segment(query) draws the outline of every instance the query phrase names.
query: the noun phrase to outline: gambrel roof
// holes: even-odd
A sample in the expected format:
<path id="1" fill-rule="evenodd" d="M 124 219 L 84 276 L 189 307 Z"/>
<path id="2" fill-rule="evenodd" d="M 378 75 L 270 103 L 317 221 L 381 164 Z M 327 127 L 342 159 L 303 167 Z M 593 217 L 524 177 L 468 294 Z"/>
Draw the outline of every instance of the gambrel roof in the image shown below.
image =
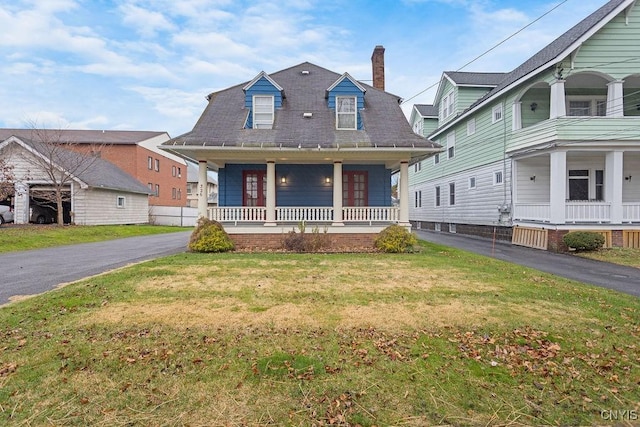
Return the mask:
<path id="1" fill-rule="evenodd" d="M 248 112 L 243 92 L 244 83 L 210 94 L 208 105 L 192 130 L 163 144 L 165 148 L 174 148 L 185 153 L 191 148 L 252 147 L 256 149 L 290 148 L 303 149 L 338 149 L 342 147 L 357 147 L 363 149 L 380 147 L 391 148 L 398 147 L 428 149 L 437 152 L 440 146 L 427 139 L 414 134 L 399 105 L 401 98 L 360 82 L 355 82 L 367 93 L 364 97 L 364 108 L 359 111 L 364 130 L 336 130 L 335 111 L 327 106 L 327 89 L 344 78 L 354 79 L 347 74 L 338 74 L 308 62 L 304 63 L 270 74 L 270 78 L 282 88 L 288 96 L 282 101 L 282 107 L 275 110 L 275 117 L 272 129 L 243 129 Z"/>

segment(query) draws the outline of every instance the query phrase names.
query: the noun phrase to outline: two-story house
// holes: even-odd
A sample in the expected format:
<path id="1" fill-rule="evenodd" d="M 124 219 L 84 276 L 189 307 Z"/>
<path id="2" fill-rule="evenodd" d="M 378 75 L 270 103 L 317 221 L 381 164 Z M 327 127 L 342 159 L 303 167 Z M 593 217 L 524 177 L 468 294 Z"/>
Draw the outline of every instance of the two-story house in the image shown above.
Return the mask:
<path id="1" fill-rule="evenodd" d="M 611 0 L 512 71 L 504 74 L 461 73 L 468 81 L 463 85 L 455 73 L 444 73 L 433 107 L 438 113 L 438 118 L 418 114 L 421 107 L 417 105 L 411 119 L 414 129 L 427 129 L 437 119 L 436 129 L 426 135 L 443 146 L 447 151 L 410 169 L 410 191 L 416 197 L 410 211 L 410 219 L 416 227 L 445 231 L 508 238 L 517 244 L 545 249 L 564 250 L 562 236 L 572 230 L 591 230 L 605 234 L 607 245 L 640 247 L 640 169 L 640 6 L 634 0 Z"/>
<path id="2" fill-rule="evenodd" d="M 409 226 L 408 164 L 440 150 L 439 146 L 413 133 L 399 105 L 400 98 L 384 91 L 384 47 L 377 46 L 372 57 L 374 87 L 364 84 L 347 73 L 339 74 L 307 62 L 273 73 L 262 72 L 250 81 L 210 94 L 208 105 L 192 131 L 166 142 L 162 147 L 199 161 L 199 214 L 221 222 L 238 246 L 279 247 L 284 233 L 304 222 L 309 231 L 314 226 L 329 234 L 335 246 L 370 245 L 377 233 L 393 222 Z M 205 189 L 208 167 L 218 172 L 218 207 L 208 207 Z M 391 174 L 400 171 L 400 207 L 392 206 Z"/>

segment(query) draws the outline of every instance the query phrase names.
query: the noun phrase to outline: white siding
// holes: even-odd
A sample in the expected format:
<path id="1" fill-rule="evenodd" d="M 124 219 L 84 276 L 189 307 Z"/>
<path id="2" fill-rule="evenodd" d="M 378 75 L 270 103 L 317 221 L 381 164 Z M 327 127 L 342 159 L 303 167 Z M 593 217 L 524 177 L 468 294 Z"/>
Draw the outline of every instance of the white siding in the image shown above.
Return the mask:
<path id="1" fill-rule="evenodd" d="M 77 191 L 74 196 L 74 220 L 77 225 L 96 225 L 119 224 L 140 224 L 149 222 L 149 214 L 148 195 L 129 193 L 113 190 L 91 189 Z M 118 208 L 116 204 L 118 196 L 125 196 L 125 208 Z"/>
<path id="2" fill-rule="evenodd" d="M 422 208 L 410 207 L 410 221 L 420 221 L 490 225 L 498 224 L 500 217 L 498 207 L 504 205 L 511 206 L 511 161 L 509 159 L 504 166 L 502 161 L 481 167 L 446 176 L 436 180 L 431 180 L 410 186 L 410 195 L 422 190 Z M 493 185 L 494 171 L 502 171 L 506 167 L 503 185 Z M 449 206 L 449 185 L 452 181 L 456 183 L 455 205 Z M 441 189 L 440 197 L 441 201 L 439 208 L 435 206 L 435 188 L 438 184 Z M 469 177 L 476 177 L 476 188 L 469 189 Z"/>

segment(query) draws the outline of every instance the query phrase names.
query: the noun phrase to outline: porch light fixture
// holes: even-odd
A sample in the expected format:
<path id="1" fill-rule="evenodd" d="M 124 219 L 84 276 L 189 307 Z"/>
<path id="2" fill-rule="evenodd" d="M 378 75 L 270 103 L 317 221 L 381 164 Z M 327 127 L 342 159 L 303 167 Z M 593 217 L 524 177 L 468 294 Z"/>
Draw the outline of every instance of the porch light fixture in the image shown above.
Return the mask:
<path id="1" fill-rule="evenodd" d="M 329 184 L 330 182 L 331 184 L 331 177 L 327 176 L 326 178 L 325 176 L 325 183 Z"/>
<path id="2" fill-rule="evenodd" d="M 632 178 L 632 176 L 630 175 L 626 177 L 625 176 L 625 180 L 630 182 Z"/>
<path id="3" fill-rule="evenodd" d="M 538 106 L 539 105 L 535 102 L 534 102 L 530 104 L 530 107 L 531 111 L 535 112 Z"/>
<path id="4" fill-rule="evenodd" d="M 287 181 L 286 176 L 282 175 L 284 176 L 281 176 L 281 180 L 280 180 L 282 184 L 286 184 Z"/>
<path id="5" fill-rule="evenodd" d="M 530 180 L 534 182 L 536 181 L 536 176 L 534 175 L 530 177 Z"/>

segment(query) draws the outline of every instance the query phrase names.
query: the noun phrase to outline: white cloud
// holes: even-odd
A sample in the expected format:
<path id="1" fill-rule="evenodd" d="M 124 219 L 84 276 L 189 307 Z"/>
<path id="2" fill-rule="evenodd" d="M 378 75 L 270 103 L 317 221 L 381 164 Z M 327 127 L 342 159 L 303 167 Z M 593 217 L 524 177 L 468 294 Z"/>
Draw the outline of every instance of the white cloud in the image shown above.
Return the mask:
<path id="1" fill-rule="evenodd" d="M 132 4 L 124 4 L 118 7 L 123 15 L 123 22 L 135 30 L 137 33 L 146 38 L 154 37 L 159 32 L 168 32 L 172 31 L 176 28 L 174 24 L 167 19 L 162 13 L 142 8 Z"/>

